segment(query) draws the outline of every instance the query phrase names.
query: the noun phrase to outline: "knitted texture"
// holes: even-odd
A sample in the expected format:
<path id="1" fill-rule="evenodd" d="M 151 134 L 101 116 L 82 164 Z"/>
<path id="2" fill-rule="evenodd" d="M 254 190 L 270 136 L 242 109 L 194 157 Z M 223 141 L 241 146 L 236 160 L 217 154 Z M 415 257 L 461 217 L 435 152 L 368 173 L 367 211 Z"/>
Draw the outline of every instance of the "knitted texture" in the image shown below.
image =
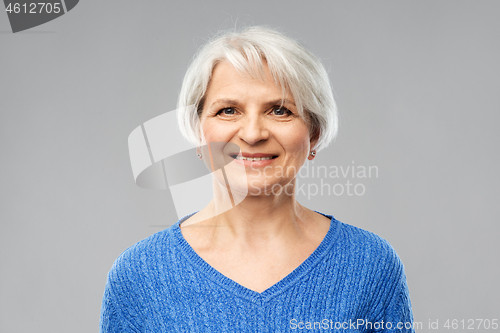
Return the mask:
<path id="1" fill-rule="evenodd" d="M 413 321 L 410 300 L 403 266 L 399 258 L 389 243 L 375 234 L 341 222 L 326 214 L 331 220 L 330 228 L 320 245 L 307 259 L 285 278 L 261 293 L 246 288 L 221 274 L 202 259 L 185 240 L 180 229 L 180 224 L 190 216 L 185 217 L 169 228 L 154 234 L 125 250 L 114 263 L 109 273 L 102 303 L 100 333 L 129 332 L 294 332 L 300 331 L 315 332 L 415 332 L 409 327 Z"/>

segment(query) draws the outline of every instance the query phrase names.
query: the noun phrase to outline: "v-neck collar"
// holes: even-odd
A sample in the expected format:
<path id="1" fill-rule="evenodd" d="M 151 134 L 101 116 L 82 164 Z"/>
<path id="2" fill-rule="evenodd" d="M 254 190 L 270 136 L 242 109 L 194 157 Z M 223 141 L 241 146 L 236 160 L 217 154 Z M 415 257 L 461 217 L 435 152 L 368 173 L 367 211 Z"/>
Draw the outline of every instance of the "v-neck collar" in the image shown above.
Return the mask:
<path id="1" fill-rule="evenodd" d="M 279 281 L 267 289 L 260 293 L 243 286 L 235 281 L 227 277 L 218 271 L 197 254 L 191 246 L 185 239 L 180 228 L 180 224 L 197 212 L 178 220 L 171 228 L 174 240 L 180 251 L 194 266 L 204 273 L 214 282 L 235 294 L 252 302 L 264 302 L 282 293 L 313 268 L 323 256 L 327 253 L 329 248 L 333 245 L 334 241 L 337 235 L 341 223 L 332 216 L 316 212 L 330 219 L 330 228 L 320 244 L 306 260 L 305 260 L 289 274 Z"/>

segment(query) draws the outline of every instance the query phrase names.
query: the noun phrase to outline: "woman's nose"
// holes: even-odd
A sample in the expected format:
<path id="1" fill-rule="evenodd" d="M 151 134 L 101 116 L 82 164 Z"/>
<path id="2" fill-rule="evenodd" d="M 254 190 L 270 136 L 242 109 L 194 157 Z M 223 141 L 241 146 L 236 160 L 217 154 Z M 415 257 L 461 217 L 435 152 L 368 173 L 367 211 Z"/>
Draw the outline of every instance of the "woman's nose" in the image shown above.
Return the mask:
<path id="1" fill-rule="evenodd" d="M 269 130 L 268 130 L 264 120 L 259 117 L 249 117 L 241 122 L 241 126 L 238 133 L 240 138 L 248 144 L 253 145 L 261 141 L 266 141 L 269 137 Z"/>

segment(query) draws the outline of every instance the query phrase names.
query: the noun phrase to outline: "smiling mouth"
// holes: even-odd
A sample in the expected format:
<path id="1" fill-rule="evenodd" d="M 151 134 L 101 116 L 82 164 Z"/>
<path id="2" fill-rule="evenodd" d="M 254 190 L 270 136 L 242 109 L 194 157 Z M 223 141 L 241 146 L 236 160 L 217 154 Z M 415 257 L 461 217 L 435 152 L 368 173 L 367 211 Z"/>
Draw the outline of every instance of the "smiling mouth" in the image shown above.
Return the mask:
<path id="1" fill-rule="evenodd" d="M 275 156 L 257 157 L 246 157 L 239 155 L 230 155 L 233 159 L 250 161 L 254 161 L 269 160 L 277 158 L 279 156 Z"/>

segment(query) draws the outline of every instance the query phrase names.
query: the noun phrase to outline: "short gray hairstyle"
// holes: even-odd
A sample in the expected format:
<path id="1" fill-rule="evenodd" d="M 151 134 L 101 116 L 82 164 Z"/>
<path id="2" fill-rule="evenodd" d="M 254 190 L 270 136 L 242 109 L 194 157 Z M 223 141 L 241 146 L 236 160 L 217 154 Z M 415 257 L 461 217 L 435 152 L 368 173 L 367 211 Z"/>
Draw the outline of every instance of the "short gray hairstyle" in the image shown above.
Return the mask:
<path id="1" fill-rule="evenodd" d="M 196 145 L 200 145 L 200 118 L 203 107 L 205 95 L 214 69 L 217 63 L 227 61 L 239 71 L 246 74 L 255 79 L 264 80 L 263 60 L 265 61 L 276 84 L 282 88 L 283 98 L 287 91 L 293 96 L 298 111 L 305 120 L 304 112 L 308 113 L 310 119 L 309 123 L 311 135 L 318 135 L 318 141 L 313 149 L 320 150 L 325 147 L 336 137 L 338 129 L 338 113 L 327 72 L 319 59 L 296 41 L 273 29 L 261 26 L 247 27 L 240 32 L 236 31 L 224 32 L 214 37 L 201 48 L 192 61 L 185 75 L 178 101 L 177 109 L 184 110 L 178 113 L 178 119 L 181 132 L 189 141 Z"/>

